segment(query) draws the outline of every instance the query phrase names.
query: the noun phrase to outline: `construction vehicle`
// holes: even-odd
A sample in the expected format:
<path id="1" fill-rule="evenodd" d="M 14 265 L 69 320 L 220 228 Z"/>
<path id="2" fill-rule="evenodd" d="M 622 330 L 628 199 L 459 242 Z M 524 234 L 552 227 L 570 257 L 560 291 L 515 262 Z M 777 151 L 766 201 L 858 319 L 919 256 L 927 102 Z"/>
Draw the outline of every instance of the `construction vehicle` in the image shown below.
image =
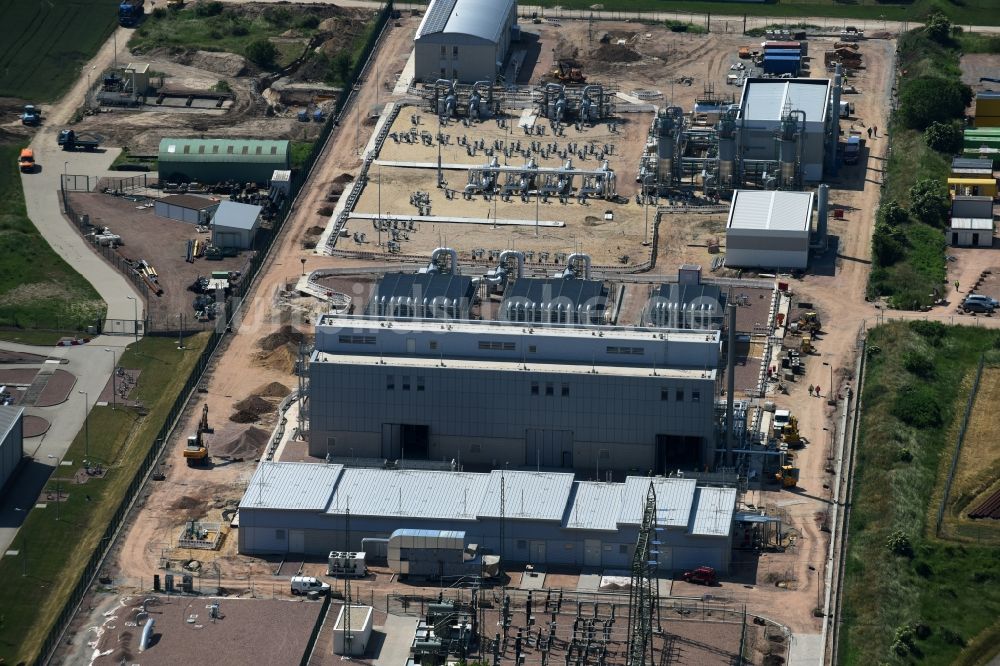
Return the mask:
<path id="1" fill-rule="evenodd" d="M 123 27 L 133 27 L 137 25 L 144 15 L 144 0 L 122 0 L 119 6 L 118 15 L 119 25 Z"/>
<path id="2" fill-rule="evenodd" d="M 713 586 L 717 584 L 717 575 L 713 568 L 705 566 L 700 566 L 690 571 L 686 571 L 683 575 L 683 581 L 708 586 Z"/>
<path id="3" fill-rule="evenodd" d="M 556 68 L 552 70 L 551 75 L 562 83 L 583 83 L 587 80 L 577 62 L 573 60 L 559 59 Z"/>
<path id="4" fill-rule="evenodd" d="M 775 480 L 782 485 L 783 488 L 789 488 L 797 486 L 800 472 L 799 468 L 792 465 L 783 465 L 775 475 Z"/>
<path id="5" fill-rule="evenodd" d="M 739 59 L 751 59 L 751 48 L 746 46 L 742 46 L 744 47 L 739 47 L 738 54 Z"/>
<path id="6" fill-rule="evenodd" d="M 19 168 L 22 173 L 30 173 L 34 172 L 36 164 L 35 163 L 33 150 L 30 148 L 25 148 L 21 150 L 19 158 Z"/>
<path id="7" fill-rule="evenodd" d="M 208 406 L 206 403 L 203 407 L 202 416 L 199 422 L 196 434 L 188 437 L 186 446 L 183 452 L 183 457 L 186 459 L 188 466 L 192 466 L 207 465 L 210 459 L 207 445 L 204 440 L 203 435 L 215 432 L 208 424 Z"/>
<path id="8" fill-rule="evenodd" d="M 800 353 L 805 354 L 809 354 L 813 351 L 812 342 L 812 335 L 807 333 L 802 336 L 801 341 L 800 349 Z"/>
<path id="9" fill-rule="evenodd" d="M 821 331 L 821 321 L 817 313 L 813 311 L 806 311 L 799 316 L 798 323 L 798 331 L 805 333 L 816 333 Z"/>
<path id="10" fill-rule="evenodd" d="M 41 110 L 37 107 L 31 104 L 27 104 L 23 108 L 21 116 L 21 121 L 23 125 L 30 126 L 36 126 L 40 124 L 41 120 Z"/>
<path id="11" fill-rule="evenodd" d="M 806 440 L 802 438 L 799 432 L 798 425 L 796 417 L 791 416 L 786 424 L 782 427 L 781 434 L 781 439 L 784 444 L 793 449 L 800 449 L 805 446 Z"/>
<path id="12" fill-rule="evenodd" d="M 100 138 L 92 135 L 77 135 L 75 131 L 71 129 L 65 129 L 59 132 L 57 143 L 62 147 L 64 151 L 71 151 L 78 150 L 92 151 L 100 146 Z"/>

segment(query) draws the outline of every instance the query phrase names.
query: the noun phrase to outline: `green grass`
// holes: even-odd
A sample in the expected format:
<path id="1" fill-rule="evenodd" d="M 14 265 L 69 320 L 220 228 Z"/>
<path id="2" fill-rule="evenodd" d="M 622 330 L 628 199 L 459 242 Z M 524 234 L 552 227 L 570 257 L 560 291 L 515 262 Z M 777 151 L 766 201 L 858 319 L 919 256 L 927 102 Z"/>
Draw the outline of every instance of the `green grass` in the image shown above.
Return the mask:
<path id="1" fill-rule="evenodd" d="M 3 16 L 5 38 L 0 46 L 0 97 L 17 97 L 34 103 L 55 101 L 79 78 L 81 66 L 91 58 L 110 35 L 117 21 L 117 0 L 52 0 L 48 2 L 25 2 L 21 0 L 0 0 L 0 16 Z"/>
<path id="2" fill-rule="evenodd" d="M 1000 24 L 1000 15 L 995 11 L 997 7 L 994 0 L 918 0 L 908 3 L 891 3 L 874 0 L 846 0 L 842 2 L 831 0 L 774 0 L 764 3 L 748 3 L 724 1 L 668 0 L 604 0 L 600 3 L 606 11 L 654 11 L 721 15 L 791 17 L 820 17 L 882 21 L 910 21 L 921 20 L 934 9 L 941 10 L 958 23 L 996 25 Z M 590 0 L 540 0 L 536 4 L 548 7 L 558 6 L 570 10 L 588 10 L 595 4 Z"/>
<path id="3" fill-rule="evenodd" d="M 138 396 L 150 412 L 142 418 L 126 410 L 95 406 L 89 417 L 89 449 L 91 459 L 103 463 L 110 470 L 104 479 L 89 479 L 86 484 L 75 485 L 70 481 L 86 456 L 85 432 L 79 433 L 64 458 L 74 462 L 73 467 L 59 467 L 47 484 L 46 491 L 54 493 L 58 484 L 61 491 L 70 495 L 60 506 L 58 522 L 54 502 L 29 514 L 12 547 L 21 551 L 19 556 L 0 558 L 0 606 L 3 610 L 0 626 L 0 663 L 33 662 L 37 656 L 46 635 L 76 582 L 134 475 L 207 341 L 209 334 L 201 333 L 187 339 L 185 351 L 177 351 L 175 339 L 150 337 L 139 342 L 140 352 L 133 346 L 122 355 L 120 366 L 142 370 L 138 383 Z"/>
<path id="4" fill-rule="evenodd" d="M 0 258 L 0 326 L 10 328 L 80 330 L 104 318 L 106 306 L 89 283 L 53 251 L 27 217 L 17 160 L 20 146 L 0 145 Z"/>
<path id="5" fill-rule="evenodd" d="M 893 323 L 870 331 L 869 354 L 861 406 L 861 419 L 844 590 L 844 609 L 840 651 L 842 664 L 864 666 L 879 664 L 951 664 L 963 654 L 963 643 L 977 650 L 977 635 L 985 631 L 984 640 L 996 635 L 995 617 L 1000 616 L 1000 562 L 993 548 L 946 542 L 933 537 L 934 490 L 943 466 L 948 466 L 955 440 L 956 420 L 962 415 L 971 385 L 971 375 L 982 352 L 995 361 L 1000 361 L 998 334 L 994 331 L 971 327 L 947 327 L 932 322 Z M 931 634 L 913 640 L 902 657 L 892 650 L 898 627 L 925 625 Z M 886 545 L 888 536 L 900 530 L 912 543 L 913 557 L 892 554 Z M 900 406 L 908 388 L 920 394 L 908 413 Z M 941 418 L 930 418 L 936 404 Z M 929 359 L 927 366 L 913 359 Z"/>
<path id="6" fill-rule="evenodd" d="M 65 337 L 77 337 L 81 335 L 78 331 L 39 330 L 23 329 L 0 329 L 0 340 L 4 340 L 28 345 L 49 346 L 53 346 L 61 339 Z"/>

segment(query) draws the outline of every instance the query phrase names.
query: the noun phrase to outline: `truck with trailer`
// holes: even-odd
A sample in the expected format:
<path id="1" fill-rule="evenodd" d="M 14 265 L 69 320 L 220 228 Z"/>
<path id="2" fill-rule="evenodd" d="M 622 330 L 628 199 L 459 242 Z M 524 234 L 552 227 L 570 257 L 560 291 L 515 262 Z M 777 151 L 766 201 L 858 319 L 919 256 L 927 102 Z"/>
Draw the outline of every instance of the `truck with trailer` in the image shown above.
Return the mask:
<path id="1" fill-rule="evenodd" d="M 100 146 L 100 138 L 92 135 L 78 135 L 73 129 L 63 129 L 58 136 L 58 145 L 62 147 L 64 151 L 70 151 L 79 150 L 92 151 L 96 149 Z"/>
<path id="2" fill-rule="evenodd" d="M 134 27 L 139 23 L 144 13 L 144 0 L 122 0 L 119 6 L 118 15 L 119 25 L 123 27 Z"/>

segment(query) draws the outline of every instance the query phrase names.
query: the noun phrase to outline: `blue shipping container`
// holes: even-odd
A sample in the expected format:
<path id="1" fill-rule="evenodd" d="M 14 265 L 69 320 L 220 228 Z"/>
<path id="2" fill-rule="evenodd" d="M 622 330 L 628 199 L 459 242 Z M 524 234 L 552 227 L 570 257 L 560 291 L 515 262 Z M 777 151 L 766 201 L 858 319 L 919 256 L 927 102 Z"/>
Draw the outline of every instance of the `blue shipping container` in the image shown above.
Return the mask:
<path id="1" fill-rule="evenodd" d="M 800 58 L 792 56 L 775 56 L 771 57 L 765 57 L 763 64 L 763 68 L 766 73 L 775 74 L 783 74 L 788 73 L 796 75 L 800 72 Z"/>

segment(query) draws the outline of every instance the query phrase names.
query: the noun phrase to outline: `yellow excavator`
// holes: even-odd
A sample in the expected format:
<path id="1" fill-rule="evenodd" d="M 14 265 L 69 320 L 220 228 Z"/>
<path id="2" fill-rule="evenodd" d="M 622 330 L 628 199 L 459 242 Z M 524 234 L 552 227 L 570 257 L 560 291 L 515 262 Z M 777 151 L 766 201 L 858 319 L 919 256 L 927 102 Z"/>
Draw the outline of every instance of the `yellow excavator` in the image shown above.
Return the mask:
<path id="1" fill-rule="evenodd" d="M 789 488 L 797 486 L 800 472 L 799 468 L 795 466 L 786 464 L 781 467 L 778 472 L 775 473 L 775 480 L 785 488 Z"/>
<path id="2" fill-rule="evenodd" d="M 196 434 L 188 437 L 186 446 L 183 452 L 183 456 L 189 466 L 196 466 L 207 465 L 210 459 L 208 447 L 203 438 L 203 434 L 209 433 L 213 433 L 214 429 L 210 428 L 208 422 L 208 405 L 204 404 L 202 412 L 202 416 L 199 422 Z"/>
<path id="3" fill-rule="evenodd" d="M 806 442 L 800 435 L 798 427 L 797 418 L 791 415 L 787 424 L 782 427 L 782 440 L 790 449 L 798 449 L 804 447 Z"/>

